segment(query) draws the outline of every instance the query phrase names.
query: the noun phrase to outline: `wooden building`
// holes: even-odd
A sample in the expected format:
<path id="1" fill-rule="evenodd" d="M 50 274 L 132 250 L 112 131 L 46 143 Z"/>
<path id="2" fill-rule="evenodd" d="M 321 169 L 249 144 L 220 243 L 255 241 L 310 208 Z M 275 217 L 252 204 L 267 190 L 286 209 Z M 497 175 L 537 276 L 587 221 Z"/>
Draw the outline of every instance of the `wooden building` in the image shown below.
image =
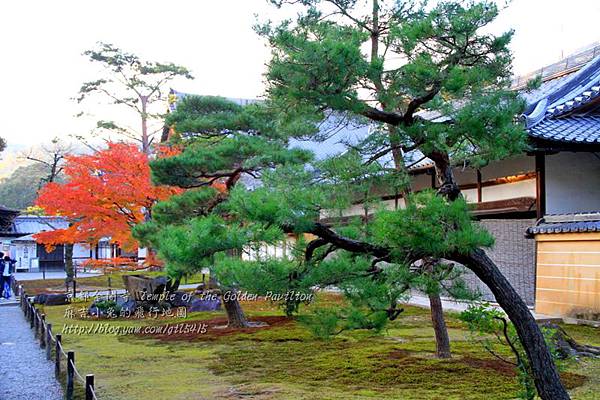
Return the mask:
<path id="1" fill-rule="evenodd" d="M 580 60 L 591 59 L 578 68 L 567 68 L 565 72 L 547 82 L 554 82 L 551 88 L 530 103 L 525 115 L 528 131 L 535 150 L 536 168 L 538 172 L 538 202 L 540 210 L 540 217 L 536 224 L 528 230 L 528 236 L 536 240 L 536 281 L 535 310 L 542 314 L 600 321 L 600 212 L 600 128 L 600 49 L 595 48 L 579 56 Z"/>

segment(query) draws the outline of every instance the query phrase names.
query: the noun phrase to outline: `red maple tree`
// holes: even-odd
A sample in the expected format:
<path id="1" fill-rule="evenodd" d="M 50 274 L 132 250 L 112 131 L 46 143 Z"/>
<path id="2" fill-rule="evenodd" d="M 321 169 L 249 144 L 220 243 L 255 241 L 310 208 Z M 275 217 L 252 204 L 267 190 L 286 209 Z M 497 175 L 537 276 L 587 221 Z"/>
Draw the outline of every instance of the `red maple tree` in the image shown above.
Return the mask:
<path id="1" fill-rule="evenodd" d="M 47 215 L 60 215 L 69 221 L 69 228 L 37 233 L 34 238 L 39 242 L 51 246 L 66 243 L 87 243 L 94 244 L 103 238 L 109 237 L 111 242 L 117 244 L 127 251 L 137 250 L 138 244 L 131 234 L 131 228 L 136 224 L 143 222 L 147 216 L 147 212 L 156 201 L 164 200 L 173 194 L 178 193 L 180 189 L 164 186 L 156 186 L 152 184 L 148 156 L 142 152 L 134 144 L 118 143 L 109 143 L 107 148 L 90 155 L 74 155 L 67 157 L 64 171 L 67 178 L 66 183 L 48 183 L 39 193 L 36 205 L 42 208 Z"/>

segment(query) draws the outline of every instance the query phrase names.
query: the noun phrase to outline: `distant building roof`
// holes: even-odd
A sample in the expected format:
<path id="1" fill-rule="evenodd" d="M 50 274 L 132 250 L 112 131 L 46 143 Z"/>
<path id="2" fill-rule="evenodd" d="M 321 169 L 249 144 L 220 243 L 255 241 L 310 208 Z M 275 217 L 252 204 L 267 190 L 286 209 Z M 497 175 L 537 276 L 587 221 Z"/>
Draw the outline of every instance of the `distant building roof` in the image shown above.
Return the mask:
<path id="1" fill-rule="evenodd" d="M 14 219 L 12 230 L 15 233 L 20 233 L 24 235 L 33 234 L 46 231 L 68 228 L 69 224 L 63 217 L 48 216 L 22 215 L 24 216 L 19 216 Z"/>
<path id="2" fill-rule="evenodd" d="M 345 145 L 356 145 L 369 136 L 371 127 L 369 124 L 358 124 L 352 121 L 348 121 L 341 115 L 332 111 L 320 125 L 319 139 L 311 138 L 304 139 L 300 138 L 292 138 L 289 142 L 290 148 L 298 148 L 312 151 L 319 161 L 331 156 L 342 154 L 349 148 Z M 404 155 L 406 164 L 411 171 L 431 168 L 435 164 L 418 150 L 414 150 Z M 190 94 L 171 89 L 170 94 L 169 106 L 171 111 L 175 111 L 177 102 Z M 448 119 L 436 112 L 423 111 L 421 117 L 441 122 Z M 226 98 L 240 105 L 252 104 L 261 100 L 255 99 Z M 387 167 L 392 167 L 393 160 L 391 154 L 387 155 L 378 159 L 379 163 Z M 255 186 L 255 180 L 244 176 L 243 181 L 248 186 Z"/>
<path id="3" fill-rule="evenodd" d="M 171 112 L 175 110 L 177 105 L 177 102 L 187 96 L 191 95 L 193 94 L 178 91 L 171 88 L 169 92 L 169 97 L 168 101 L 169 105 L 169 109 Z M 253 99 L 233 98 L 227 97 L 227 100 L 231 101 L 237 104 L 243 106 L 261 101 L 257 99 Z"/>
<path id="4" fill-rule="evenodd" d="M 591 213 L 556 214 L 548 215 L 538 221 L 536 225 L 527 229 L 527 236 L 530 237 L 537 234 L 568 233 L 577 233 L 600 232 L 600 212 L 590 212 Z"/>

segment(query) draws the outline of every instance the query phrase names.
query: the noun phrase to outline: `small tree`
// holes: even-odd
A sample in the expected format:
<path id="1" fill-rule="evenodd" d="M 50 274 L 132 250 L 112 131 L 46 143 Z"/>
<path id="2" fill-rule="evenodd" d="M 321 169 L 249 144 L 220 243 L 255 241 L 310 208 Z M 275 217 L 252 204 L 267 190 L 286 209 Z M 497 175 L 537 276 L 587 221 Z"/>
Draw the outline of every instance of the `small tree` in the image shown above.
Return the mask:
<path id="1" fill-rule="evenodd" d="M 184 67 L 175 64 L 141 60 L 137 55 L 126 52 L 110 44 L 99 42 L 96 48 L 84 52 L 91 62 L 98 64 L 103 68 L 103 77 L 95 80 L 86 82 L 81 86 L 77 100 L 80 102 L 92 95 L 99 95 L 109 100 L 110 104 L 126 106 L 140 118 L 140 130 L 132 129 L 121 123 L 109 120 L 102 120 L 97 122 L 97 128 L 108 130 L 118 134 L 129 140 L 138 141 L 144 153 L 150 154 L 155 135 L 162 130 L 162 124 L 154 127 L 151 122 L 163 123 L 164 111 L 165 91 L 169 82 L 178 77 L 192 79 L 190 72 Z"/>
<path id="2" fill-rule="evenodd" d="M 485 349 L 499 360 L 516 368 L 520 389 L 517 394 L 519 399 L 528 400 L 534 400 L 536 396 L 536 390 L 533 375 L 525 352 L 520 342 L 514 326 L 501 311 L 493 308 L 487 303 L 477 305 L 473 305 L 460 314 L 460 319 L 466 323 L 475 339 L 481 342 Z M 543 333 L 555 361 L 559 367 L 563 366 L 564 362 L 556 348 L 555 343 L 556 330 L 544 326 Z M 504 355 L 506 347 L 512 354 L 514 360 Z"/>
<path id="3" fill-rule="evenodd" d="M 270 243 L 282 233 L 278 227 L 255 226 L 247 227 L 240 221 L 235 219 L 228 210 L 229 195 L 241 182 L 256 179 L 266 170 L 276 166 L 307 161 L 308 157 L 305 152 L 298 150 L 287 150 L 284 138 L 277 131 L 268 117 L 269 113 L 264 105 L 253 104 L 242 107 L 224 98 L 190 96 L 183 99 L 167 120 L 168 125 L 174 126 L 179 134 L 172 138 L 173 144 L 182 148 L 182 152 L 177 155 L 156 160 L 151 163 L 153 178 L 156 183 L 171 185 L 187 190 L 182 193 L 158 204 L 152 210 L 153 219 L 135 228 L 136 237 L 156 248 L 170 275 L 176 277 L 205 268 L 210 268 L 212 277 L 218 276 L 222 260 L 241 254 L 249 243 L 256 242 Z M 231 296 L 223 296 L 223 303 L 228 316 L 229 325 L 233 327 L 246 327 L 248 323 L 237 300 Z M 237 290 L 236 281 L 220 282 L 222 293 Z"/>
<path id="4" fill-rule="evenodd" d="M 67 250 L 72 251 L 72 245 L 76 243 L 96 243 L 103 238 L 107 237 L 127 250 L 136 250 L 138 244 L 131 234 L 132 227 L 145 220 L 146 212 L 156 201 L 165 199 L 177 191 L 171 188 L 154 186 L 151 182 L 148 156 L 140 151 L 135 145 L 120 143 L 109 143 L 108 148 L 91 155 L 75 155 L 67 156 L 64 171 L 67 181 L 63 183 L 53 182 L 46 184 L 39 193 L 36 205 L 42 208 L 47 215 L 56 215 L 64 217 L 69 223 L 69 228 L 41 232 L 35 235 L 36 240 L 49 246 L 60 244 L 67 244 Z M 67 273 L 72 277 L 72 267 L 67 269 Z"/>
<path id="5" fill-rule="evenodd" d="M 66 157 L 70 155 L 73 151 L 73 147 L 71 144 L 63 142 L 59 137 L 54 137 L 49 144 L 44 144 L 38 149 L 31 149 L 21 156 L 25 159 L 39 164 L 46 170 L 46 176 L 43 177 L 38 184 L 38 189 L 47 183 L 55 182 L 61 175 L 64 168 Z"/>

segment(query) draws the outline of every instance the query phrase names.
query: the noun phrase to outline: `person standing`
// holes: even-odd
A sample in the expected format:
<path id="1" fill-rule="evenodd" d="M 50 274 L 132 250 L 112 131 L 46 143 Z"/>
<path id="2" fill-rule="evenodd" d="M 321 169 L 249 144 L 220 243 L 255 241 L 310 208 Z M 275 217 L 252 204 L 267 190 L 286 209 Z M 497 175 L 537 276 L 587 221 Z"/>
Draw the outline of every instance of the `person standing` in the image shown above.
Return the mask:
<path id="1" fill-rule="evenodd" d="M 0 251 L 0 298 L 4 298 L 5 296 L 5 292 L 4 287 L 6 282 L 8 281 L 7 276 L 10 277 L 10 268 L 4 260 L 4 253 Z"/>
<path id="2" fill-rule="evenodd" d="M 11 259 L 9 255 L 5 255 L 3 259 L 4 267 L 3 275 L 6 279 L 5 286 L 8 285 L 8 293 L 4 293 L 6 298 L 9 298 L 11 295 L 12 281 L 13 275 L 15 268 L 16 260 Z"/>

